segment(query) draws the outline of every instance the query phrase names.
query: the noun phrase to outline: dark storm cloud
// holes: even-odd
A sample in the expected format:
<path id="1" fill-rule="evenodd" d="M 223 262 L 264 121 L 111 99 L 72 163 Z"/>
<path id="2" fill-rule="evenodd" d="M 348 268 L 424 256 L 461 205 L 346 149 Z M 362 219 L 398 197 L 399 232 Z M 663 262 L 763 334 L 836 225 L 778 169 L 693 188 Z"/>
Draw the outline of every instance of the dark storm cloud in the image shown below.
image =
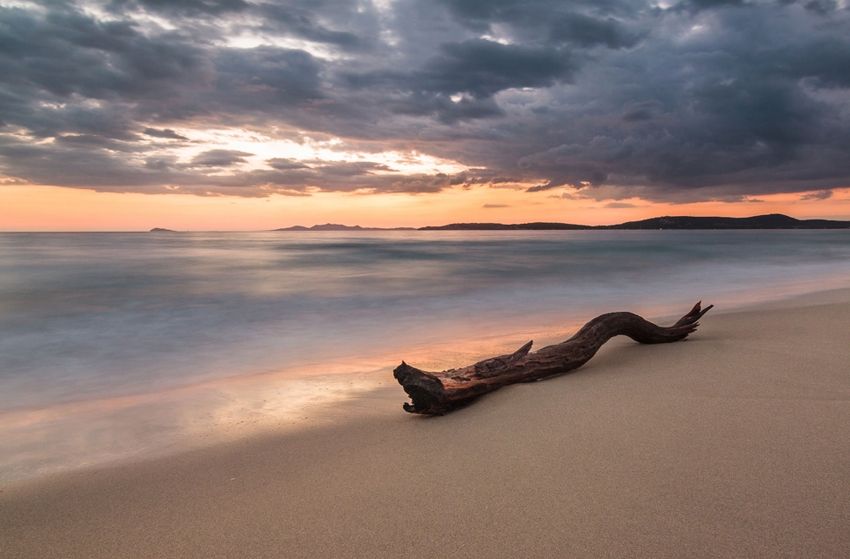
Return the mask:
<path id="1" fill-rule="evenodd" d="M 685 7 L 699 10 L 730 6 L 741 6 L 745 4 L 745 0 L 686 0 L 678 4 L 679 7 Z"/>
<path id="2" fill-rule="evenodd" d="M 289 4 L 280 4 L 268 3 L 257 6 L 257 12 L 266 20 L 263 26 L 265 30 L 286 32 L 296 37 L 320 43 L 325 43 L 348 49 L 364 49 L 372 44 L 372 39 L 366 35 L 359 35 L 353 32 L 332 29 L 319 22 L 316 13 L 308 7 Z"/>
<path id="3" fill-rule="evenodd" d="M 569 60 L 569 53 L 549 49 L 500 44 L 489 40 L 476 39 L 457 43 L 447 43 L 439 47 L 439 54 L 430 60 L 423 70 L 410 77 L 418 89 L 448 94 L 465 92 L 477 97 L 488 97 L 504 89 L 519 87 L 544 87 L 569 76 L 573 68 Z"/>
<path id="4" fill-rule="evenodd" d="M 618 48 L 634 46 L 638 41 L 640 37 L 614 18 L 599 19 L 580 13 L 570 13 L 559 17 L 553 24 L 549 33 L 550 38 L 555 41 L 561 41 L 582 46 L 604 45 L 610 48 Z"/>
<path id="5" fill-rule="evenodd" d="M 850 185 L 850 58 L 850 14 L 845 3 L 831 0 L 684 0 L 664 6 L 637 0 L 487 0 L 393 1 L 293 0 L 285 3 L 242 0 L 89 0 L 0 8 L 0 173 L 17 180 L 118 191 L 220 193 L 256 196 L 325 190 L 424 193 L 479 184 L 497 186 L 525 183 L 530 194 L 569 186 L 594 199 L 641 197 L 655 201 L 738 200 L 773 192 L 808 192 Z M 249 169 L 247 152 L 203 145 L 190 131 L 230 127 L 293 140 L 341 138 L 340 148 L 370 153 L 384 150 L 415 151 L 455 161 L 471 168 L 465 173 L 406 174 L 376 161 L 308 161 L 277 157 Z M 203 152 L 188 158 L 173 150 L 197 144 Z"/>
<path id="6" fill-rule="evenodd" d="M 492 97 L 482 98 L 464 96 L 454 101 L 449 94 L 441 93 L 413 93 L 399 99 L 393 100 L 390 106 L 393 112 L 398 114 L 423 117 L 432 116 L 441 123 L 448 124 L 464 121 L 490 118 L 505 115 L 502 110 Z"/>
<path id="7" fill-rule="evenodd" d="M 158 129 L 147 127 L 143 129 L 142 133 L 149 136 L 168 139 L 180 140 L 187 141 L 188 138 L 177 133 L 171 129 Z"/>
<path id="8" fill-rule="evenodd" d="M 491 22 L 519 22 L 523 27 L 538 26 L 542 23 L 552 22 L 565 13 L 569 14 L 581 11 L 599 15 L 633 16 L 648 5 L 646 3 L 627 0 L 574 0 L 570 2 L 558 0 L 440 0 L 463 24 L 481 30 L 489 30 Z"/>
<path id="9" fill-rule="evenodd" d="M 812 0 L 804 3 L 806 9 L 825 15 L 836 10 L 839 6 L 835 0 Z"/>
<path id="10" fill-rule="evenodd" d="M 215 15 L 245 10 L 251 5 L 242 0 L 114 0 L 108 4 L 110 9 L 119 12 L 134 8 L 141 8 L 152 11 L 192 16 L 205 15 Z"/>

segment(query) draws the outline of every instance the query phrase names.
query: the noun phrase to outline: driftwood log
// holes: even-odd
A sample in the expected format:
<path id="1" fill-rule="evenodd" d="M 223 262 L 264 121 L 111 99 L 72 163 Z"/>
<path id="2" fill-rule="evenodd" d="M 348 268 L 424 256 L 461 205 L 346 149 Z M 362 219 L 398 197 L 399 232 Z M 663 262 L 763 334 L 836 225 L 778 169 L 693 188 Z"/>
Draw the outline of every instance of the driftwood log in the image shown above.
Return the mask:
<path id="1" fill-rule="evenodd" d="M 438 372 L 427 372 L 408 365 L 403 361 L 394 371 L 394 375 L 413 403 L 403 403 L 404 410 L 411 413 L 434 415 L 441 415 L 467 404 L 476 398 L 510 384 L 536 381 L 576 369 L 592 358 L 604 343 L 617 335 L 625 335 L 640 343 L 650 344 L 674 342 L 685 338 L 697 329 L 699 319 L 714 306 L 702 309 L 699 301 L 691 310 L 673 325 L 668 327 L 659 326 L 631 312 L 617 312 L 600 315 L 587 323 L 572 337 L 561 343 L 545 347 L 534 353 L 529 353 L 533 342 L 529 341 L 514 353 L 491 358 L 465 367 Z"/>

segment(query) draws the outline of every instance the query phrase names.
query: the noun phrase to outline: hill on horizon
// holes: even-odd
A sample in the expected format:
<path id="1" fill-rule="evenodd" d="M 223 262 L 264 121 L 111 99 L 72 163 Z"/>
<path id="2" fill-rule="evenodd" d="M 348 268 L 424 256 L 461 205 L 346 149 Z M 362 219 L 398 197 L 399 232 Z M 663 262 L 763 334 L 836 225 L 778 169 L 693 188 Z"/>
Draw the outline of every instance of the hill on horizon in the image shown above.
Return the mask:
<path id="1" fill-rule="evenodd" d="M 782 214 L 767 214 L 741 218 L 727 217 L 664 216 L 618 224 L 596 226 L 559 223 L 537 222 L 518 224 L 480 223 L 458 223 L 439 226 L 428 226 L 419 228 L 419 230 L 595 230 L 599 229 L 630 230 L 670 229 L 679 230 L 691 230 L 704 229 L 708 230 L 729 229 L 845 229 L 850 228 L 850 221 L 815 219 L 801 220 Z"/>

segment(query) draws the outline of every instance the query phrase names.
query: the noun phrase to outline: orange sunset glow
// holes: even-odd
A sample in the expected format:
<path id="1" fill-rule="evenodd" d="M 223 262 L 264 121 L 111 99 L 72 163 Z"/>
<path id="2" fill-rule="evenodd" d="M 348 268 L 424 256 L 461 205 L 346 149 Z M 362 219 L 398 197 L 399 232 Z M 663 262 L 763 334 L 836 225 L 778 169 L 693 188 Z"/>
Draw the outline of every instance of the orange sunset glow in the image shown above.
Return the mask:
<path id="1" fill-rule="evenodd" d="M 798 218 L 850 219 L 846 64 L 840 54 L 847 37 L 838 31 L 848 12 L 845 2 L 783 2 L 776 8 L 757 0 L 748 10 L 710 9 L 711 1 L 637 2 L 629 8 L 548 6 L 535 1 L 521 9 L 510 4 L 445 0 L 430 8 L 403 0 L 364 0 L 331 7 L 228 0 L 162 2 L 143 0 L 61 2 L 56 6 L 20 0 L 0 5 L 6 52 L 0 61 L 0 231 L 146 230 L 155 226 L 183 230 L 260 230 L 331 222 L 368 227 L 412 227 L 460 222 L 560 222 L 596 225 L 667 215 L 736 216 L 782 213 Z M 795 58 L 783 50 L 795 44 Z"/>
<path id="2" fill-rule="evenodd" d="M 454 189 L 429 195 L 332 193 L 317 193 L 310 196 L 292 196 L 272 195 L 261 198 L 226 196 L 199 196 L 172 194 L 104 193 L 90 190 L 28 185 L 13 185 L 0 188 L 0 229 L 8 231 L 136 231 L 159 227 L 182 230 L 267 230 L 294 225 L 308 225 L 327 222 L 376 227 L 423 226 L 462 222 L 496 222 L 509 223 L 546 221 L 596 225 L 611 224 L 663 215 L 726 216 L 740 217 L 771 213 L 784 213 L 800 218 L 847 219 L 850 215 L 850 189 L 840 189 L 828 200 L 803 199 L 797 194 L 778 194 L 762 196 L 751 202 L 704 202 L 673 204 L 630 199 L 620 201 L 564 198 L 557 194 L 531 196 L 521 190 L 484 188 Z"/>

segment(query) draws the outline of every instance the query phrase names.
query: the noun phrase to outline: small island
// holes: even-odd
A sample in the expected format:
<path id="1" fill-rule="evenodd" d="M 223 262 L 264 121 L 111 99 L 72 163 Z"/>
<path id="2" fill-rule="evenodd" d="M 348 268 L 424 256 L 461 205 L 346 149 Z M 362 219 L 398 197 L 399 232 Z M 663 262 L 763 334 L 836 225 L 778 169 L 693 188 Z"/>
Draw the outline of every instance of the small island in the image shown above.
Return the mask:
<path id="1" fill-rule="evenodd" d="M 151 233 L 176 233 L 177 231 L 171 229 L 156 227 L 153 228 L 148 231 Z"/>

